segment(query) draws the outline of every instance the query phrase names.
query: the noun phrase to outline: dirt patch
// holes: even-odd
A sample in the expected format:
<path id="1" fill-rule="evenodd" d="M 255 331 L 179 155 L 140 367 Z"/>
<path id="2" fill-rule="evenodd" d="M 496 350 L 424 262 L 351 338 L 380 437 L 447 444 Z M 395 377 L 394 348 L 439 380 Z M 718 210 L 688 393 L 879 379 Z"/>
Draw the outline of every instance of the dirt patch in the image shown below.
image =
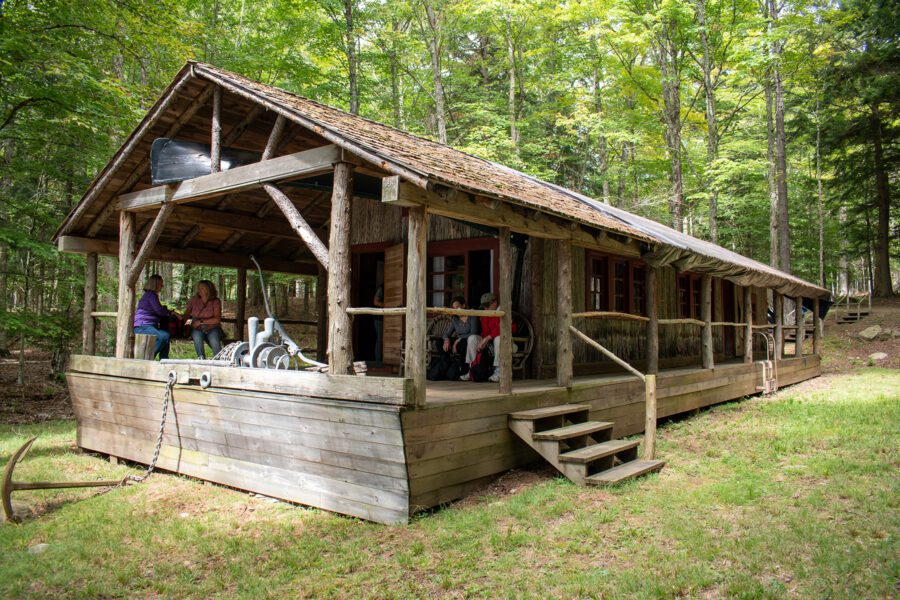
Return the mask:
<path id="1" fill-rule="evenodd" d="M 24 365 L 25 385 L 18 384 L 19 360 L 15 354 L 12 358 L 0 359 L 0 424 L 27 424 L 52 420 L 73 419 L 74 415 L 66 386 L 62 380 L 54 376 L 51 369 L 49 357 L 32 351 L 26 351 Z"/>
<path id="2" fill-rule="evenodd" d="M 837 324 L 837 316 L 845 311 L 841 309 L 832 309 L 825 321 L 825 334 L 822 358 L 823 373 L 838 373 L 847 372 L 862 366 L 876 366 L 888 368 L 900 368 L 900 337 L 868 341 L 859 337 L 859 333 L 874 325 L 900 332 L 900 299 L 878 299 L 873 302 L 871 314 L 856 322 L 841 325 Z M 870 361 L 868 356 L 877 352 L 884 352 L 888 357 L 880 361 Z"/>

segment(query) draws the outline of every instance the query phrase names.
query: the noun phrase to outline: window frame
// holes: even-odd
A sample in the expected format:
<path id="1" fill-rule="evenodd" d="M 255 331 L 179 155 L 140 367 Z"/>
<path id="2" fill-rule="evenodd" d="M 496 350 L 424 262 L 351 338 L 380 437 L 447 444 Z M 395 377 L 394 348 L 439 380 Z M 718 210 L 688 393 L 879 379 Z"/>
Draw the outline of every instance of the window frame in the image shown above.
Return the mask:
<path id="1" fill-rule="evenodd" d="M 646 277 L 648 266 L 644 261 L 586 249 L 585 254 L 585 308 L 589 311 L 617 312 L 640 316 L 646 316 Z M 615 303 L 617 296 L 615 270 L 617 265 L 625 265 L 624 282 L 624 297 L 622 310 L 617 310 Z M 598 275 L 594 269 L 595 261 L 601 262 L 605 265 L 603 270 L 606 277 L 606 288 L 600 292 L 592 289 L 593 279 Z M 645 302 L 636 301 L 635 284 L 639 272 Z M 597 294 L 602 294 L 604 306 L 596 306 L 594 301 Z"/>

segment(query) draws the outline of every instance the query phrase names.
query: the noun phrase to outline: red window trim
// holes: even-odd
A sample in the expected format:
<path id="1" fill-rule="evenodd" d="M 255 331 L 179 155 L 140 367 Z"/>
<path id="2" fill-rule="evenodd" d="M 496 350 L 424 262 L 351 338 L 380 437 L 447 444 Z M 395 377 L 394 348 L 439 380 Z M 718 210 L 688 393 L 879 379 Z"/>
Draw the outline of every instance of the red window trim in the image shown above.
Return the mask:
<path id="1" fill-rule="evenodd" d="M 637 315 L 646 315 L 646 306 L 636 306 L 635 291 L 635 272 L 643 271 L 644 291 L 644 297 L 646 301 L 646 278 L 647 266 L 644 261 L 586 249 L 585 254 L 585 304 L 586 310 L 595 310 L 621 312 Z M 594 275 L 593 260 L 601 260 L 606 261 L 607 288 L 605 296 L 606 300 L 606 306 L 594 308 L 593 297 L 594 293 L 591 289 L 591 280 Z M 625 264 L 626 268 L 624 289 L 625 295 L 625 306 L 623 311 L 616 311 L 612 304 L 615 293 L 615 283 L 614 270 L 616 264 Z"/>

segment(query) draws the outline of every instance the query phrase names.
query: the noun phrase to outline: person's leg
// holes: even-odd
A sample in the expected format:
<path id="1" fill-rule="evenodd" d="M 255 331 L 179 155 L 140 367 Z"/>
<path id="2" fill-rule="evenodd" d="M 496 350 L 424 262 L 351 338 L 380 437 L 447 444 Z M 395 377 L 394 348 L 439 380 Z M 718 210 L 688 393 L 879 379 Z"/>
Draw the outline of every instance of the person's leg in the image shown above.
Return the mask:
<path id="1" fill-rule="evenodd" d="M 383 362 L 383 332 L 384 324 L 383 319 L 379 317 L 375 317 L 374 324 L 376 336 L 374 349 L 375 363 L 379 365 Z"/>
<path id="2" fill-rule="evenodd" d="M 466 364 L 472 365 L 471 364 L 477 354 L 477 346 L 482 340 L 481 336 L 477 335 L 470 335 L 467 339 L 467 344 L 465 360 Z"/>
<path id="3" fill-rule="evenodd" d="M 222 329 L 219 327 L 215 327 L 207 333 L 207 339 L 211 348 L 212 348 L 213 357 L 219 353 L 222 348 Z"/>
<path id="4" fill-rule="evenodd" d="M 199 329 L 192 329 L 191 334 L 193 341 L 196 353 L 198 358 L 203 359 L 205 358 L 204 337 L 204 333 Z"/>
<path id="5" fill-rule="evenodd" d="M 166 331 L 157 329 L 157 342 L 155 350 L 155 354 L 159 354 L 160 359 L 168 359 L 170 347 L 170 334 Z"/>
<path id="6" fill-rule="evenodd" d="M 494 357 L 493 364 L 494 368 L 499 368 L 500 362 L 500 344 L 501 338 L 496 336 L 493 340 Z"/>

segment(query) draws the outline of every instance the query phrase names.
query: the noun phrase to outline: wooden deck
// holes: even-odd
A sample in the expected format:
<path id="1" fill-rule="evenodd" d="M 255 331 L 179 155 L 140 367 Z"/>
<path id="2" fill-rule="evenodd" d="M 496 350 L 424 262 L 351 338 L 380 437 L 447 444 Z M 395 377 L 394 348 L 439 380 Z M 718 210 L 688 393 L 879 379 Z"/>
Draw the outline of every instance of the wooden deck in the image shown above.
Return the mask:
<path id="1" fill-rule="evenodd" d="M 409 406 L 412 391 L 408 380 L 398 378 L 331 376 L 309 373 L 179 365 L 158 466 L 162 469 L 382 523 L 405 523 L 411 513 L 464 496 L 499 474 L 539 459 L 537 454 L 508 430 L 508 413 L 569 402 L 590 405 L 590 419 L 613 422 L 615 438 L 642 431 L 644 415 L 642 383 L 627 375 L 578 377 L 569 390 L 545 381 L 515 381 L 512 394 L 501 395 L 496 385 L 459 382 L 429 383 L 425 408 Z M 79 447 L 146 464 L 151 458 L 157 434 L 165 377 L 170 367 L 157 362 L 75 356 L 67 377 L 78 424 Z M 718 364 L 714 370 L 682 369 L 661 372 L 658 378 L 658 414 L 663 417 L 755 393 L 761 377 L 759 364 Z M 819 357 L 810 355 L 779 362 L 779 383 L 785 386 L 820 374 Z M 197 382 L 202 371 L 212 374 L 212 386 L 203 390 Z"/>

